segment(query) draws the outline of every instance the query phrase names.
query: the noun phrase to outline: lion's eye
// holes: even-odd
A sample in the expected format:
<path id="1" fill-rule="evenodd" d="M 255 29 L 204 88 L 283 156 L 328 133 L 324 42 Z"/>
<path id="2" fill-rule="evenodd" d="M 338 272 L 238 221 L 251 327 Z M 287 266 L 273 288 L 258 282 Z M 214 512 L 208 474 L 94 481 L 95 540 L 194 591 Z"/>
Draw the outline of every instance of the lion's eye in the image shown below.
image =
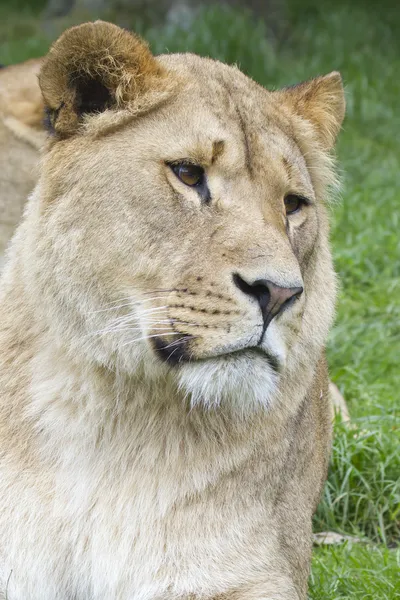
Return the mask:
<path id="1" fill-rule="evenodd" d="M 295 213 L 299 211 L 307 202 L 305 199 L 300 196 L 294 195 L 295 194 L 290 194 L 285 197 L 284 202 L 286 211 L 286 215 L 290 215 Z"/>
<path id="2" fill-rule="evenodd" d="M 176 163 L 171 165 L 171 167 L 176 176 L 186 185 L 191 187 L 200 186 L 204 181 L 205 176 L 204 169 L 198 165 L 194 165 L 186 163 Z"/>

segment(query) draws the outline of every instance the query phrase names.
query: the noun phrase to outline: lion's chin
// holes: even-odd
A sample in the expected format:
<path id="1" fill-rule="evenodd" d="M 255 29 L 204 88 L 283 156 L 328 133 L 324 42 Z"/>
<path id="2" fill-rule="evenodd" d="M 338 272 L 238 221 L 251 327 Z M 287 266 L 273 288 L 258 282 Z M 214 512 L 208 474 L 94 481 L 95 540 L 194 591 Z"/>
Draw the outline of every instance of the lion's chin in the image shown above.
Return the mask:
<path id="1" fill-rule="evenodd" d="M 207 409 L 224 408 L 232 410 L 240 415 L 245 416 L 263 409 L 269 409 L 278 399 L 278 383 L 279 375 L 273 362 L 267 355 L 251 350 L 245 350 L 199 361 L 189 362 L 182 365 L 179 371 L 179 386 L 187 394 L 192 406 L 202 406 Z"/>

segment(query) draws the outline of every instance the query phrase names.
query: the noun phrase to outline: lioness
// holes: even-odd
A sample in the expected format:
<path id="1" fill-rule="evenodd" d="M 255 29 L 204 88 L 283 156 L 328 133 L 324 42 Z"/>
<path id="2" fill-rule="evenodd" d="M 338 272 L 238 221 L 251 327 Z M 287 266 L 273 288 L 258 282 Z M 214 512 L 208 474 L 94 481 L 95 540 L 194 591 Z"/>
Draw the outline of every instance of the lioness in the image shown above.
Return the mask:
<path id="1" fill-rule="evenodd" d="M 45 140 L 42 123 L 43 119 L 43 102 L 37 81 L 41 60 L 34 59 L 18 65 L 10 66 L 0 69 L 0 269 L 4 250 L 21 216 L 26 199 L 36 182 L 37 178 L 37 166 L 39 158 L 39 150 Z"/>
<path id="2" fill-rule="evenodd" d="M 0 523 L 2 592 L 11 600 L 160 600 L 206 598 L 218 600 L 305 600 L 311 553 L 311 521 L 326 475 L 331 435 L 331 414 L 324 346 L 334 309 L 335 281 L 328 241 L 327 187 L 335 181 L 330 153 L 344 116 L 344 95 L 338 72 L 277 92 L 266 91 L 234 67 L 188 54 L 153 57 L 143 40 L 108 23 L 96 22 L 69 29 L 52 47 L 41 70 L 40 85 L 53 133 L 42 162 L 40 178 L 10 249 L 0 288 L 0 445 Z"/>

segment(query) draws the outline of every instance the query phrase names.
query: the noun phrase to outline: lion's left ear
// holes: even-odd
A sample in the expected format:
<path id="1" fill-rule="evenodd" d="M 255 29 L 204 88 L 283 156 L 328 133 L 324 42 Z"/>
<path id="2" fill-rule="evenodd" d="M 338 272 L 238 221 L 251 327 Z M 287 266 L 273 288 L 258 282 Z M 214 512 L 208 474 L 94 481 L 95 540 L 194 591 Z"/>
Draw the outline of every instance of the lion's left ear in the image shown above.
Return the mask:
<path id="1" fill-rule="evenodd" d="M 45 60 L 40 73 L 39 82 L 51 127 L 58 137 L 67 137 L 79 131 L 79 125 L 84 115 L 92 113 L 99 113 L 109 108 L 122 108 L 142 102 L 142 106 L 150 90 L 161 89 L 165 78 L 165 74 L 145 43 L 141 38 L 110 23 L 99 21 L 92 23 L 86 23 L 69 29 L 55 42 Z"/>
<path id="2" fill-rule="evenodd" d="M 294 112 L 311 123 L 323 148 L 327 150 L 331 149 L 334 145 L 345 115 L 345 99 L 341 75 L 337 72 L 333 72 L 325 76 L 318 77 L 309 81 L 281 90 L 275 93 L 281 96 L 280 100 L 289 105 Z"/>

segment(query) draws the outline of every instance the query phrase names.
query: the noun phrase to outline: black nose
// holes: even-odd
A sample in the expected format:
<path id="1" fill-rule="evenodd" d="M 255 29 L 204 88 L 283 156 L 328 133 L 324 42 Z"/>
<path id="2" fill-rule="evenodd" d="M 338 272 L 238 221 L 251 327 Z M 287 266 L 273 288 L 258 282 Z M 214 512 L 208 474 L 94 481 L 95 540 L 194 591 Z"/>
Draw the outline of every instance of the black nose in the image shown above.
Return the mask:
<path id="1" fill-rule="evenodd" d="M 258 301 L 264 321 L 264 327 L 266 328 L 275 316 L 291 305 L 303 292 L 303 287 L 281 287 L 266 279 L 260 279 L 250 283 L 246 282 L 239 274 L 234 274 L 233 279 L 235 284 L 242 292 Z"/>

